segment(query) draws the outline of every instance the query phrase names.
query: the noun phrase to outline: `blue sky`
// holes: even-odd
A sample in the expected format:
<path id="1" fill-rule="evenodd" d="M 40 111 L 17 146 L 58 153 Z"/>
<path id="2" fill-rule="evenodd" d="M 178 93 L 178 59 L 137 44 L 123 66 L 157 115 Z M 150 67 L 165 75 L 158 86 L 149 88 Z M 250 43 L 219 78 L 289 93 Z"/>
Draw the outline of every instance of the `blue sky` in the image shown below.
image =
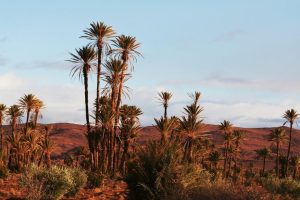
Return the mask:
<path id="1" fill-rule="evenodd" d="M 131 98 L 124 101 L 130 104 L 137 104 L 144 112 L 142 119 L 143 125 L 153 124 L 153 118 L 161 116 L 162 110 L 155 97 L 158 91 L 165 90 L 172 91 L 174 95 L 170 107 L 170 114 L 182 116 L 182 107 L 189 102 L 187 93 L 197 90 L 202 92 L 203 117 L 207 123 L 217 123 L 224 119 L 230 120 L 237 126 L 257 127 L 274 126 L 284 122 L 281 118 L 283 112 L 292 107 L 300 111 L 300 79 L 300 56 L 300 1 L 281 0 L 249 1 L 202 1 L 198 0 L 174 1 L 165 0 L 139 1 L 130 0 L 94 1 L 63 1 L 59 0 L 45 1 L 8 1 L 0 0 L 1 9 L 0 16 L 0 102 L 10 105 L 17 102 L 17 99 L 25 93 L 34 93 L 46 102 L 47 106 L 44 112 L 43 122 L 71 122 L 84 123 L 83 98 L 83 85 L 77 80 L 72 80 L 69 76 L 70 64 L 64 61 L 69 58 L 69 53 L 88 43 L 85 39 L 80 38 L 83 29 L 87 28 L 92 21 L 103 21 L 114 28 L 118 34 L 133 35 L 142 44 L 140 50 L 144 57 L 138 59 L 132 79 L 127 83 L 131 90 Z M 95 87 L 90 87 L 91 99 L 95 97 Z M 96 79 L 93 75 L 90 81 L 94 83 Z"/>

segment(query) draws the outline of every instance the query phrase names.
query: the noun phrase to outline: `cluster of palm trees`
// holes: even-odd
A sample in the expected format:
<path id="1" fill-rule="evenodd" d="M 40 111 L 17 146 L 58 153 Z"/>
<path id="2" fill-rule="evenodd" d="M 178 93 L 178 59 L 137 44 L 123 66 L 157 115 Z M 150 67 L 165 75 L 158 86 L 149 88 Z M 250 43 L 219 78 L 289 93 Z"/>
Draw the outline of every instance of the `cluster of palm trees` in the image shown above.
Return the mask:
<path id="1" fill-rule="evenodd" d="M 223 173 L 223 178 L 234 177 L 239 173 L 243 164 L 241 156 L 241 144 L 245 139 L 245 131 L 240 129 L 234 128 L 230 121 L 225 120 L 219 124 L 219 130 L 223 133 L 224 145 L 221 153 L 209 139 L 203 139 L 209 134 L 205 134 L 205 125 L 200 115 L 203 109 L 199 104 L 200 94 L 198 91 L 191 95 L 192 103 L 184 108 L 184 113 L 185 115 L 180 118 L 174 116 L 168 117 L 167 113 L 168 113 L 169 102 L 172 96 L 172 92 L 164 91 L 158 93 L 158 98 L 164 110 L 163 116 L 154 119 L 156 128 L 161 134 L 160 144 L 162 145 L 174 139 L 179 139 L 183 145 L 183 162 L 193 163 L 194 162 L 201 162 L 203 167 L 208 168 L 214 172 L 218 170 L 218 164 L 220 160 L 224 160 L 222 169 Z M 276 176 L 281 177 L 285 177 L 289 175 L 288 173 L 291 172 L 293 177 L 295 177 L 300 165 L 300 157 L 296 155 L 291 156 L 291 149 L 293 125 L 300 115 L 293 109 L 285 111 L 283 117 L 286 121 L 283 125 L 271 131 L 269 135 L 269 141 L 271 141 L 271 147 L 275 145 L 275 149 L 273 151 L 276 156 L 275 163 L 275 168 Z M 266 147 L 261 149 L 256 150 L 257 157 L 263 161 L 261 175 L 265 175 L 266 160 L 272 157 L 272 151 Z M 286 155 L 281 154 L 282 146 L 288 140 Z M 289 122 L 289 137 L 286 136 L 284 125 Z M 211 164 L 209 166 L 205 165 L 207 161 Z M 192 152 L 198 152 L 194 156 Z M 199 156 L 199 151 L 201 160 L 197 159 Z"/>
<path id="2" fill-rule="evenodd" d="M 84 86 L 85 106 L 85 112 L 87 131 L 86 135 L 90 152 L 90 168 L 94 171 L 100 171 L 104 173 L 114 174 L 118 172 L 124 173 L 127 160 L 129 156 L 129 148 L 139 128 L 139 116 L 143 112 L 135 106 L 122 105 L 122 100 L 127 91 L 126 81 L 131 77 L 132 67 L 133 60 L 135 62 L 137 57 L 142 55 L 137 51 L 140 46 L 135 37 L 123 35 L 117 36 L 112 27 L 107 25 L 102 22 L 92 22 L 89 28 L 83 31 L 84 35 L 81 37 L 87 39 L 91 42 L 83 47 L 75 50 L 75 54 L 71 53 L 71 57 L 68 61 L 72 62 L 74 66 L 71 71 L 72 76 L 78 75 L 79 79 L 83 79 Z M 92 71 L 96 71 L 97 80 L 96 85 L 96 97 L 93 112 L 90 112 L 89 105 L 89 77 Z M 100 83 L 104 82 L 102 91 Z M 94 119 L 94 123 L 90 121 L 90 117 Z"/>
<path id="3" fill-rule="evenodd" d="M 49 167 L 51 163 L 50 155 L 54 148 L 54 145 L 50 139 L 49 134 L 51 130 L 51 126 L 38 126 L 38 120 L 41 116 L 41 111 L 44 107 L 44 103 L 33 94 L 27 94 L 20 98 L 18 104 L 8 107 L 3 104 L 0 104 L 0 131 L 1 135 L 0 150 L 2 157 L 2 164 L 7 165 L 11 170 L 18 171 L 32 163 L 40 165 L 44 163 Z M 25 123 L 21 125 L 22 119 L 25 113 Z M 7 121 L 9 125 L 4 127 L 4 122 Z"/>
<path id="4" fill-rule="evenodd" d="M 297 155 L 293 155 L 291 158 L 291 150 L 292 138 L 293 126 L 296 121 L 300 115 L 294 109 L 290 109 L 285 111 L 283 117 L 286 121 L 283 125 L 271 131 L 269 135 L 269 141 L 271 141 L 271 147 L 275 145 L 275 151 L 276 157 L 275 162 L 276 162 L 275 166 L 276 176 L 279 177 L 285 177 L 289 176 L 289 172 L 293 171 L 293 177 L 295 177 L 300 163 L 300 157 Z M 263 159 L 263 163 L 262 174 L 264 174 L 265 170 L 265 165 L 266 159 L 271 158 L 273 152 L 268 148 L 266 147 L 261 149 L 256 150 L 258 157 Z M 283 143 L 287 143 L 287 147 L 286 156 L 282 151 Z M 287 136 L 284 126 L 287 123 L 289 123 L 289 136 Z"/>

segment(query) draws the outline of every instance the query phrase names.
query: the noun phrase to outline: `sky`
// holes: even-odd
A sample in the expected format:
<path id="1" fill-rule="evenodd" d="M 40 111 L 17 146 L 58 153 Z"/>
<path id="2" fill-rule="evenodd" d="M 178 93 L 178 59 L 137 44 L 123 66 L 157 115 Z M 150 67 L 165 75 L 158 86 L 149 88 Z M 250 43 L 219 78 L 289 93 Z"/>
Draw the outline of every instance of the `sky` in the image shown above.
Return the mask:
<path id="1" fill-rule="evenodd" d="M 0 102 L 9 106 L 18 102 L 19 97 L 32 92 L 46 103 L 46 107 L 43 111 L 43 123 L 65 122 L 84 123 L 84 101 L 83 84 L 69 75 L 72 65 L 65 61 L 70 58 L 69 53 L 87 44 L 87 40 L 80 37 L 92 21 L 102 21 L 114 28 L 118 35 L 122 34 L 134 36 L 141 45 L 139 51 L 143 54 L 134 65 L 133 77 L 126 83 L 130 88 L 130 98 L 125 99 L 124 103 L 140 106 L 144 113 L 141 119 L 142 125 L 150 125 L 154 123 L 153 117 L 161 117 L 163 110 L 157 99 L 157 92 L 167 90 L 173 93 L 169 109 L 170 115 L 183 116 L 183 106 L 190 103 L 189 93 L 199 90 L 202 94 L 201 105 L 204 109 L 202 114 L 204 122 L 216 124 L 223 120 L 230 120 L 235 126 L 250 127 L 263 127 L 280 126 L 284 121 L 281 116 L 286 109 L 294 108 L 300 112 L 300 55 L 300 0 L 229 0 L 223 1 L 187 0 L 183 1 L 175 0 L 113 0 L 109 1 L 99 0 L 58 0 L 46 1 L 34 0 L 20 1 L 12 0 L 8 1 L 0 0 Z M 90 75 L 90 100 L 95 98 L 96 75 Z"/>

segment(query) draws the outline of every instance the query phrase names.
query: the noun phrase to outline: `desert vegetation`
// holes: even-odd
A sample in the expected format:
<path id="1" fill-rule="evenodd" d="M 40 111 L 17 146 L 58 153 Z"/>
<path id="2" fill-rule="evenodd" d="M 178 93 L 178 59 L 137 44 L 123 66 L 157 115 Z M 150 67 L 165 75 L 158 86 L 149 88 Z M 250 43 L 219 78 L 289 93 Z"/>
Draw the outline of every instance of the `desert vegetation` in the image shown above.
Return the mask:
<path id="1" fill-rule="evenodd" d="M 299 156 L 292 150 L 293 134 L 293 127 L 300 115 L 294 109 L 286 110 L 283 115 L 285 122 L 272 130 L 266 140 L 269 145 L 261 149 L 256 149 L 257 159 L 262 160 L 261 170 L 254 170 L 250 162 L 248 167 L 241 156 L 242 149 L 241 145 L 245 139 L 245 131 L 235 127 L 229 120 L 221 121 L 218 128 L 224 143 L 221 148 L 216 145 L 206 130 L 201 102 L 201 95 L 199 91 L 189 94 L 190 102 L 184 107 L 182 116 L 168 116 L 168 110 L 173 93 L 169 91 L 159 91 L 157 98 L 162 107 L 162 115 L 154 119 L 154 125 L 160 134 L 160 138 L 147 141 L 146 144 L 139 144 L 136 140 L 142 127 L 139 120 L 143 112 L 138 106 L 123 104 L 125 97 L 130 95 L 126 82 L 131 79 L 135 63 L 142 55 L 139 49 L 141 45 L 135 37 L 126 35 L 118 35 L 112 27 L 102 22 L 93 22 L 84 30 L 81 38 L 86 39 L 88 44 L 75 50 L 67 61 L 73 66 L 70 72 L 71 77 L 78 77 L 83 84 L 83 98 L 85 114 L 85 126 L 86 146 L 79 148 L 75 155 L 66 155 L 63 161 L 57 160 L 53 161 L 51 155 L 55 148 L 55 144 L 51 140 L 52 126 L 39 124 L 41 113 L 45 107 L 44 102 L 32 94 L 26 94 L 19 99 L 18 103 L 9 107 L 0 103 L 0 178 L 5 179 L 11 173 L 20 175 L 20 185 L 26 192 L 28 199 L 57 199 L 73 197 L 84 188 L 100 188 L 104 186 L 107 180 L 122 180 L 127 183 L 128 189 L 126 195 L 128 199 L 260 199 L 277 199 L 300 198 Z M 96 84 L 96 91 L 89 90 L 91 83 L 90 78 L 94 73 L 97 77 Z M 274 169 L 270 170 L 265 167 L 268 160 L 273 162 Z M 96 99 L 89 98 L 91 92 L 95 92 Z"/>

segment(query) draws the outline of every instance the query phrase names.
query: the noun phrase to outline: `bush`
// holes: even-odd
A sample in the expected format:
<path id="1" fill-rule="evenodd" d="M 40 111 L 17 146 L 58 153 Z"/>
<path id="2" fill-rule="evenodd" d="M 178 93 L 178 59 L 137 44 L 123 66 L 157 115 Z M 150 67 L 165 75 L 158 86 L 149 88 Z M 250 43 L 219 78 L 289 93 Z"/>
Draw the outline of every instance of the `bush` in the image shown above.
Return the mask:
<path id="1" fill-rule="evenodd" d="M 288 197 L 295 198 L 300 198 L 300 182 L 296 180 L 294 180 L 290 178 L 279 179 L 275 177 L 269 177 L 267 178 L 260 178 L 260 179 L 256 181 L 264 187 L 264 188 L 273 193 L 282 195 L 288 198 Z"/>
<path id="2" fill-rule="evenodd" d="M 4 166 L 0 166 L 0 179 L 3 179 L 8 177 L 9 173 L 9 172 L 8 168 Z"/>
<path id="3" fill-rule="evenodd" d="M 27 198 L 35 200 L 36 199 L 50 200 L 54 200 L 62 198 L 66 194 L 72 196 L 74 196 L 85 183 L 86 181 L 86 177 L 84 173 L 78 170 L 74 169 L 63 168 L 65 167 L 52 166 L 51 168 L 38 168 L 37 166 L 33 165 L 22 174 L 20 181 L 20 185 L 26 189 L 28 194 Z"/>
<path id="4" fill-rule="evenodd" d="M 75 196 L 79 191 L 82 188 L 86 185 L 87 181 L 87 176 L 81 169 L 73 168 L 75 169 L 70 169 L 70 173 L 72 178 L 72 185 L 69 191 L 66 195 L 69 196 Z"/>
<path id="5" fill-rule="evenodd" d="M 99 187 L 101 186 L 105 177 L 101 172 L 89 172 L 88 175 L 87 179 L 88 185 L 90 188 L 94 188 Z"/>

